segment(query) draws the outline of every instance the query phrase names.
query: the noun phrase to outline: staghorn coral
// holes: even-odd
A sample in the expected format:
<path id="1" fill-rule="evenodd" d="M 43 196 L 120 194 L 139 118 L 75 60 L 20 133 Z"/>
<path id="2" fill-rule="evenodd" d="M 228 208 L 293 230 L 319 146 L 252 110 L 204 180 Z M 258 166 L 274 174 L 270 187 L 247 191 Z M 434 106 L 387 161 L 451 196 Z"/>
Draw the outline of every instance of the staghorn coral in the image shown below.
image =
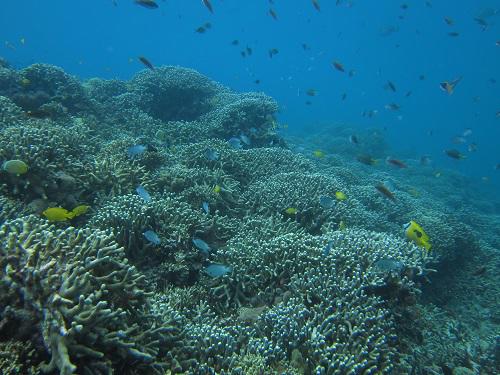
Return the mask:
<path id="1" fill-rule="evenodd" d="M 0 277 L 2 323 L 0 333 L 4 336 L 8 331 L 18 336 L 35 333 L 42 336 L 46 349 L 51 356 L 50 362 L 40 367 L 43 372 L 58 370 L 61 375 L 71 374 L 75 372 L 108 373 L 114 369 L 122 373 L 138 370 L 146 373 L 160 370 L 163 366 L 157 358 L 162 343 L 174 344 L 179 331 L 174 322 L 167 326 L 168 319 L 162 321 L 148 312 L 148 292 L 144 277 L 125 259 L 123 249 L 117 245 L 109 234 L 95 230 L 77 230 L 71 227 L 64 230 L 58 230 L 32 217 L 6 222 L 0 229 L 1 272 Z M 16 324 L 21 326 L 14 332 Z"/>

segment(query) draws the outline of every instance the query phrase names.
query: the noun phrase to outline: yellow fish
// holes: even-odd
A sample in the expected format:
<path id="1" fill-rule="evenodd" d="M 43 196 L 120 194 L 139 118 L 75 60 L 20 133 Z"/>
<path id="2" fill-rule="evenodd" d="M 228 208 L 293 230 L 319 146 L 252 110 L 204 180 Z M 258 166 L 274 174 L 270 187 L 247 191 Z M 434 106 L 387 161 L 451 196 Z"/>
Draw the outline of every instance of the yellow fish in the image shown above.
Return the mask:
<path id="1" fill-rule="evenodd" d="M 49 208 L 42 212 L 42 216 L 43 215 L 51 222 L 60 222 L 72 219 L 76 217 L 86 213 L 90 207 L 86 205 L 80 205 L 76 207 L 71 211 L 69 211 L 61 207 L 53 207 Z"/>
<path id="2" fill-rule="evenodd" d="M 91 206 L 85 205 L 80 205 L 76 207 L 70 212 L 75 216 L 73 217 L 79 216 L 86 213 L 90 207 Z"/>
<path id="3" fill-rule="evenodd" d="M 338 190 L 335 194 L 336 199 L 340 201 L 343 201 L 347 199 L 347 197 L 343 192 L 339 191 Z"/>
<path id="4" fill-rule="evenodd" d="M 419 224 L 412 220 L 412 221 L 403 225 L 405 232 L 407 238 L 412 241 L 418 246 L 426 249 L 426 251 L 430 251 L 431 247 L 429 236 L 427 235 Z"/>
<path id="5" fill-rule="evenodd" d="M 296 215 L 298 211 L 296 208 L 290 207 L 286 209 L 285 210 L 284 212 L 289 215 Z"/>
<path id="6" fill-rule="evenodd" d="M 339 223 L 338 228 L 338 230 L 343 231 L 347 229 L 347 226 L 343 220 L 342 219 Z"/>
<path id="7" fill-rule="evenodd" d="M 323 151 L 319 150 L 314 150 L 313 152 L 313 156 L 317 157 L 318 158 L 322 158 L 326 155 L 325 154 Z"/>
<path id="8" fill-rule="evenodd" d="M 60 222 L 65 221 L 69 219 L 72 219 L 75 215 L 67 210 L 61 207 L 50 207 L 52 208 L 48 208 L 44 211 L 41 213 L 51 222 Z"/>
<path id="9" fill-rule="evenodd" d="M 214 193 L 219 194 L 222 190 L 221 186 L 217 184 L 217 185 L 214 186 L 213 191 Z"/>
<path id="10" fill-rule="evenodd" d="M 28 165 L 24 162 L 20 160 L 14 160 L 9 160 L 4 162 L 2 168 L 2 169 L 8 173 L 13 174 L 17 176 L 24 174 L 28 171 Z"/>
<path id="11" fill-rule="evenodd" d="M 27 86 L 31 84 L 31 82 L 28 78 L 24 78 L 21 80 L 21 84 L 24 86 Z"/>

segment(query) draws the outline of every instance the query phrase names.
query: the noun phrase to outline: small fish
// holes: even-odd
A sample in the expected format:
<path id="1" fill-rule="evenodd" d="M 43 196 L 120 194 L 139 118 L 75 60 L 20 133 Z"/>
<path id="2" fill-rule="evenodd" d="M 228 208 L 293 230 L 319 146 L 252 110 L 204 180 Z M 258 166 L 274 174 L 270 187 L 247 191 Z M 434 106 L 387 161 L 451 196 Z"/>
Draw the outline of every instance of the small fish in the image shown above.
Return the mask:
<path id="1" fill-rule="evenodd" d="M 209 245 L 204 241 L 201 239 L 197 238 L 193 238 L 192 241 L 193 244 L 203 255 L 208 256 L 211 249 Z"/>
<path id="2" fill-rule="evenodd" d="M 152 70 L 154 70 L 154 67 L 150 61 L 146 58 L 142 56 L 139 56 L 138 58 L 140 62 L 146 66 L 148 68 Z"/>
<path id="3" fill-rule="evenodd" d="M 5 172 L 18 176 L 25 174 L 28 170 L 28 166 L 25 162 L 21 160 L 14 159 L 12 160 L 8 160 L 3 163 L 2 168 Z"/>
<path id="4" fill-rule="evenodd" d="M 429 252 L 432 246 L 429 237 L 422 228 L 419 224 L 412 220 L 402 226 L 404 230 L 407 238 L 415 243 L 417 246 L 425 248 Z"/>
<path id="5" fill-rule="evenodd" d="M 326 154 L 321 150 L 317 149 L 319 150 L 314 150 L 313 152 L 313 156 L 320 159 L 325 157 Z"/>
<path id="6" fill-rule="evenodd" d="M 301 44 L 301 45 L 303 49 L 304 50 L 306 51 L 311 49 L 311 48 L 308 44 L 304 43 Z"/>
<path id="7" fill-rule="evenodd" d="M 317 91 L 315 89 L 311 88 L 306 91 L 306 95 L 313 97 L 317 95 Z"/>
<path id="8" fill-rule="evenodd" d="M 341 100 L 344 101 L 346 100 L 347 94 L 348 93 L 343 93 L 341 97 Z"/>
<path id="9" fill-rule="evenodd" d="M 242 141 L 245 145 L 249 146 L 251 145 L 251 141 L 250 138 L 243 133 L 241 133 L 239 139 L 240 137 L 241 143 Z"/>
<path id="10" fill-rule="evenodd" d="M 384 258 L 377 260 L 373 265 L 379 270 L 383 272 L 388 272 L 395 271 L 399 272 L 403 269 L 404 265 L 403 263 L 393 258 Z"/>
<path id="11" fill-rule="evenodd" d="M 405 97 L 408 97 L 412 95 L 412 91 L 410 89 L 405 95 Z"/>
<path id="12" fill-rule="evenodd" d="M 155 9 L 159 7 L 157 3 L 153 0 L 135 0 L 134 3 L 143 7 L 150 9 Z"/>
<path id="13" fill-rule="evenodd" d="M 136 189 L 137 194 L 147 203 L 148 203 L 151 201 L 151 197 L 147 190 L 141 185 L 139 185 Z"/>
<path id="14" fill-rule="evenodd" d="M 420 158 L 420 164 L 425 166 L 430 164 L 432 161 L 433 160 L 429 157 L 431 156 L 426 155 L 422 155 Z"/>
<path id="15" fill-rule="evenodd" d="M 246 50 L 248 56 L 252 55 L 253 51 L 252 48 L 251 48 L 247 46 L 245 50 Z"/>
<path id="16" fill-rule="evenodd" d="M 155 245 L 160 245 L 161 241 L 158 235 L 154 231 L 150 230 L 147 231 L 143 233 L 143 235 L 149 242 Z"/>
<path id="17" fill-rule="evenodd" d="M 203 202 L 202 203 L 202 208 L 204 212 L 208 215 L 210 214 L 210 210 L 209 203 L 205 201 Z"/>
<path id="18" fill-rule="evenodd" d="M 451 140 L 453 144 L 462 144 L 467 142 L 466 138 L 462 136 L 456 136 L 451 139 Z"/>
<path id="19" fill-rule="evenodd" d="M 232 267 L 226 265 L 213 263 L 209 265 L 203 270 L 207 275 L 208 275 L 213 278 L 215 278 L 223 276 L 231 272 L 232 272 Z"/>
<path id="20" fill-rule="evenodd" d="M 269 10 L 269 13 L 273 19 L 277 21 L 278 19 L 277 14 L 271 7 Z"/>
<path id="21" fill-rule="evenodd" d="M 444 20 L 446 24 L 450 26 L 454 25 L 454 23 L 455 23 L 453 19 L 449 17 L 444 17 Z"/>
<path id="22" fill-rule="evenodd" d="M 86 213 L 90 207 L 91 206 L 85 205 L 80 205 L 73 208 L 73 210 L 71 212 L 74 216 L 75 217 L 82 215 Z"/>
<path id="23" fill-rule="evenodd" d="M 349 139 L 350 143 L 357 145 L 359 145 L 359 141 L 356 135 L 353 135 L 349 136 Z"/>
<path id="24" fill-rule="evenodd" d="M 129 147 L 127 150 L 127 154 L 130 159 L 132 159 L 138 156 L 143 154 L 147 149 L 148 148 L 144 145 L 138 144 L 139 145 L 134 145 Z"/>
<path id="25" fill-rule="evenodd" d="M 381 183 L 380 183 L 375 186 L 375 187 L 379 192 L 387 198 L 391 200 L 395 201 L 395 197 L 394 193 L 389 190 L 386 186 Z"/>
<path id="26" fill-rule="evenodd" d="M 243 146 L 240 138 L 234 137 L 233 137 L 229 139 L 228 142 L 231 147 L 236 150 L 239 150 L 243 148 Z"/>
<path id="27" fill-rule="evenodd" d="M 384 106 L 384 108 L 388 110 L 397 111 L 401 108 L 400 105 L 399 105 L 395 103 L 391 103 Z"/>
<path id="28" fill-rule="evenodd" d="M 319 0 L 312 0 L 312 3 L 315 9 L 319 12 L 321 11 L 319 2 L 317 1 Z"/>
<path id="29" fill-rule="evenodd" d="M 213 188 L 213 192 L 216 194 L 219 194 L 222 190 L 221 186 L 217 184 L 217 186 L 216 184 Z"/>
<path id="30" fill-rule="evenodd" d="M 356 155 L 356 160 L 366 165 L 374 166 L 375 165 L 379 162 L 378 161 L 370 156 L 371 155 L 361 154 L 357 156 Z"/>
<path id="31" fill-rule="evenodd" d="M 340 191 L 337 191 L 335 194 L 335 198 L 339 201 L 343 201 L 347 199 L 347 198 L 346 194 Z"/>
<path id="32" fill-rule="evenodd" d="M 341 220 L 338 225 L 338 230 L 343 231 L 347 229 L 347 225 L 345 224 L 344 220 Z"/>
<path id="33" fill-rule="evenodd" d="M 273 48 L 269 50 L 268 53 L 269 57 L 272 58 L 273 56 L 278 54 L 279 52 L 280 51 L 276 48 Z"/>
<path id="34" fill-rule="evenodd" d="M 204 156 L 207 160 L 211 161 L 215 161 L 219 159 L 220 155 L 219 154 L 215 149 L 211 148 L 207 148 L 204 152 Z"/>
<path id="35" fill-rule="evenodd" d="M 284 212 L 285 214 L 290 215 L 297 215 L 298 211 L 297 209 L 293 207 L 290 207 L 284 210 Z"/>
<path id="36" fill-rule="evenodd" d="M 494 167 L 495 170 L 500 170 L 500 163 L 497 163 Z"/>
<path id="37" fill-rule="evenodd" d="M 451 81 L 444 81 L 439 84 L 441 89 L 450 95 L 454 93 L 455 88 L 460 81 L 461 81 L 462 77 L 459 77 Z"/>
<path id="38" fill-rule="evenodd" d="M 341 72 L 345 72 L 345 69 L 342 63 L 338 61 L 333 61 L 332 64 L 333 67 L 337 70 Z"/>
<path id="39" fill-rule="evenodd" d="M 20 81 L 21 83 L 21 85 L 26 87 L 30 85 L 31 83 L 31 82 L 28 78 L 24 78 Z"/>
<path id="40" fill-rule="evenodd" d="M 319 203 L 322 208 L 329 209 L 335 206 L 336 202 L 335 201 L 332 197 L 323 195 L 319 197 Z"/>
<path id="41" fill-rule="evenodd" d="M 334 243 L 333 241 L 329 241 L 325 247 L 323 249 L 322 253 L 323 257 L 327 257 L 330 253 Z"/>
<path id="42" fill-rule="evenodd" d="M 231 44 L 231 45 L 235 46 L 239 45 L 239 40 L 236 39 L 232 41 Z"/>
<path id="43" fill-rule="evenodd" d="M 395 92 L 397 91 L 395 85 L 391 81 L 387 81 L 386 88 L 387 89 L 391 90 L 391 91 Z"/>
<path id="44" fill-rule="evenodd" d="M 206 28 L 203 26 L 201 26 L 197 28 L 196 27 L 195 32 L 196 32 L 201 34 L 206 32 Z"/>
<path id="45" fill-rule="evenodd" d="M 73 218 L 74 216 L 72 213 L 65 209 L 61 207 L 50 207 L 52 208 L 48 208 L 42 212 L 42 215 L 46 217 L 49 221 L 50 222 L 61 222 L 66 221 Z"/>
<path id="46" fill-rule="evenodd" d="M 466 156 L 462 154 L 459 150 L 453 149 L 446 149 L 448 150 L 444 150 L 444 153 L 451 158 L 458 160 L 462 160 L 466 158 Z"/>
<path id="47" fill-rule="evenodd" d="M 387 164 L 395 166 L 399 168 L 407 168 L 407 164 L 406 164 L 403 162 L 401 160 L 389 157 L 388 158 L 387 156 L 386 161 Z"/>
<path id="48" fill-rule="evenodd" d="M 462 134 L 463 137 L 467 137 L 471 135 L 472 135 L 473 131 L 472 133 L 472 129 L 468 128 L 466 128 Z"/>
<path id="49" fill-rule="evenodd" d="M 447 35 L 451 37 L 458 37 L 460 34 L 457 32 L 448 32 Z"/>
<path id="50" fill-rule="evenodd" d="M 202 2 L 205 6 L 210 12 L 211 13 L 213 14 L 214 13 L 212 5 L 210 1 L 208 0 L 202 0 Z"/>

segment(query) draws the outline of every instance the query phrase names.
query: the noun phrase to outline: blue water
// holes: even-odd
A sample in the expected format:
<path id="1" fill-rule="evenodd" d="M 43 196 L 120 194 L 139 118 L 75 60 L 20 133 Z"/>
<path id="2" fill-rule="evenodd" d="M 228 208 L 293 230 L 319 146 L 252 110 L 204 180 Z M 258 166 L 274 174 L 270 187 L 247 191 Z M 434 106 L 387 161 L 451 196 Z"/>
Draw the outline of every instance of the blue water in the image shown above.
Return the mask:
<path id="1" fill-rule="evenodd" d="M 341 1 L 337 7 L 334 1 L 320 1 L 321 12 L 316 11 L 309 0 L 241 1 L 213 0 L 214 15 L 199 1 L 160 1 L 157 10 L 145 9 L 128 0 L 49 1 L 2 1 L 0 41 L 0 54 L 18 68 L 37 62 L 54 64 L 82 78 L 95 77 L 128 79 L 144 67 L 136 60 L 139 55 L 145 56 L 155 65 L 179 65 L 193 68 L 233 89 L 240 91 L 263 91 L 277 99 L 281 106 L 280 121 L 290 124 L 290 131 L 314 131 L 326 124 L 343 123 L 355 128 L 374 127 L 382 129 L 395 153 L 429 154 L 438 166 L 457 170 L 492 192 L 500 184 L 500 171 L 493 168 L 500 160 L 497 144 L 500 137 L 500 118 L 496 114 L 500 109 L 500 59 L 499 32 L 500 14 L 487 15 L 488 9 L 500 9 L 500 1 L 352 1 Z M 467 144 L 453 145 L 450 140 L 467 128 L 473 129 L 466 143 L 475 142 L 479 148 L 473 153 L 467 152 Z M 452 96 L 439 89 L 439 82 L 464 76 Z M 469 157 L 459 162 L 444 156 L 443 149 L 457 148 Z M 347 71 L 342 73 L 332 68 L 331 60 L 339 60 Z M 193 31 L 209 21 L 212 27 L 203 34 Z M 401 106 L 400 111 L 389 111 L 383 106 L 394 102 Z M 364 110 L 377 110 L 378 114 L 370 119 L 361 115 Z M 389 79 L 396 85 L 396 93 L 383 88 Z M 481 16 L 489 25 L 484 29 L 474 19 Z M 248 46 L 253 54 L 244 58 L 239 53 Z M 280 52 L 271 59 L 267 51 L 276 47 Z M 279 19 L 275 21 L 268 13 L 271 6 Z M 318 92 L 314 97 L 307 96 L 306 91 L 312 88 Z M 453 19 L 454 25 L 446 25 L 445 16 Z M 459 32 L 459 37 L 448 36 L 448 32 Z M 240 42 L 237 46 L 230 44 L 235 38 Z M 311 48 L 304 51 L 303 42 Z"/>

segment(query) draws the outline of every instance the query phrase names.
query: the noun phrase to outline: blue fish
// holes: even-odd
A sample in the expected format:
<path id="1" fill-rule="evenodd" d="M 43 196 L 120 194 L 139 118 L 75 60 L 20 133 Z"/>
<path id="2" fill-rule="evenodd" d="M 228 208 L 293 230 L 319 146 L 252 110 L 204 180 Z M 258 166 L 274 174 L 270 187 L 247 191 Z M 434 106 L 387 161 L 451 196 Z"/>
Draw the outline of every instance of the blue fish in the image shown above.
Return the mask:
<path id="1" fill-rule="evenodd" d="M 324 257 L 328 256 L 333 246 L 333 241 L 329 241 L 327 245 L 324 247 L 323 252 L 323 257 Z"/>
<path id="2" fill-rule="evenodd" d="M 204 152 L 204 155 L 206 159 L 211 161 L 215 161 L 219 159 L 219 153 L 215 150 L 211 148 L 207 148 Z"/>
<path id="3" fill-rule="evenodd" d="M 240 138 L 233 137 L 228 140 L 229 145 L 232 147 L 232 148 L 237 150 L 242 149 L 243 146 L 241 142 Z"/>
<path id="4" fill-rule="evenodd" d="M 135 145 L 131 146 L 127 149 L 127 153 L 128 157 L 132 159 L 142 154 L 146 151 L 147 147 L 139 144 L 140 145 Z"/>
<path id="5" fill-rule="evenodd" d="M 208 215 L 210 214 L 210 208 L 208 202 L 203 202 L 202 205 L 202 207 L 205 213 Z"/>
<path id="6" fill-rule="evenodd" d="M 211 249 L 209 245 L 204 241 L 198 238 L 193 238 L 192 241 L 194 245 L 203 255 L 208 256 Z"/>
<path id="7" fill-rule="evenodd" d="M 326 196 L 323 196 L 325 195 L 319 197 L 319 202 L 322 208 L 328 209 L 334 207 L 336 202 L 335 201 L 332 197 Z"/>
<path id="8" fill-rule="evenodd" d="M 404 266 L 404 264 L 396 259 L 392 258 L 382 258 L 375 262 L 374 265 L 376 268 L 383 272 L 387 272 L 396 271 L 398 272 L 402 270 Z"/>
<path id="9" fill-rule="evenodd" d="M 137 194 L 147 203 L 151 201 L 151 197 L 147 190 L 141 185 L 139 185 L 136 189 Z"/>
<path id="10" fill-rule="evenodd" d="M 210 277 L 215 278 L 222 276 L 228 273 L 232 272 L 232 267 L 221 264 L 217 264 L 213 263 L 208 266 L 204 269 L 204 272 L 210 276 Z"/>
<path id="11" fill-rule="evenodd" d="M 143 233 L 143 234 L 146 239 L 151 243 L 155 245 L 159 245 L 161 242 L 159 237 L 154 231 L 150 230 L 147 231 Z"/>
<path id="12" fill-rule="evenodd" d="M 242 141 L 244 144 L 249 146 L 251 143 L 251 141 L 249 137 L 242 133 L 240 136 L 241 143 Z"/>

